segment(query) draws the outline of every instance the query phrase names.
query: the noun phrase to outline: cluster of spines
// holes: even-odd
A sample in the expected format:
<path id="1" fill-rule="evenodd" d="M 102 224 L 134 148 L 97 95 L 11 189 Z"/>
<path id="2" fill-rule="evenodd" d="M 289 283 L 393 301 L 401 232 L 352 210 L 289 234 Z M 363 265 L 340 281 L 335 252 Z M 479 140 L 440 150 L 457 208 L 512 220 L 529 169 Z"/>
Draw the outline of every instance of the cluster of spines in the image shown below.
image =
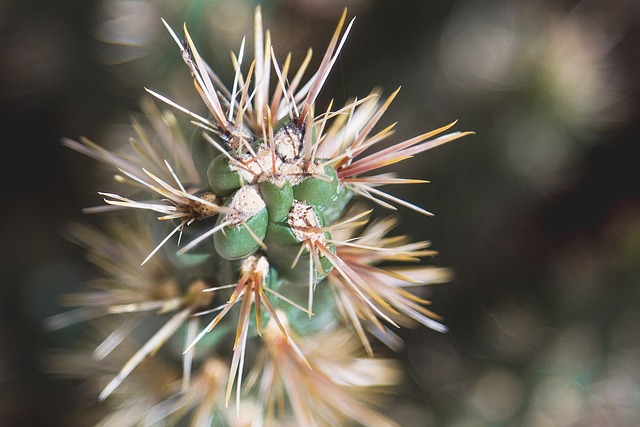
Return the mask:
<path id="1" fill-rule="evenodd" d="M 448 280 L 446 269 L 378 267 L 386 262 L 415 261 L 432 254 L 426 242 L 406 243 L 403 236 L 385 236 L 396 222 L 382 221 L 367 225 L 371 211 L 347 209 L 352 198 L 360 196 L 392 210 L 398 204 L 428 215 L 425 210 L 379 189 L 382 185 L 420 183 L 425 181 L 401 178 L 389 173 L 369 174 L 469 133 L 455 132 L 439 136 L 456 122 L 377 151 L 373 148 L 393 133 L 393 125 L 371 134 L 398 91 L 379 104 L 377 91 L 362 99 L 351 101 L 335 112 L 331 101 L 325 113 L 314 117 L 315 101 L 342 47 L 353 21 L 340 37 L 346 16 L 344 12 L 317 71 L 304 86 L 301 80 L 311 57 L 309 52 L 297 73 L 289 80 L 290 55 L 280 69 L 271 45 L 269 32 L 263 33 L 259 7 L 256 14 L 255 59 L 245 76 L 241 70 L 245 44 L 243 39 L 238 55 L 231 55 L 236 72 L 231 90 L 226 89 L 198 53 L 185 27 L 183 42 L 163 20 L 179 48 L 211 117 L 205 118 L 148 89 L 150 94 L 191 117 L 215 155 L 207 159 L 206 180 L 194 173 L 194 159 L 180 149 L 183 144 L 165 140 L 168 151 L 178 148 L 173 167 L 152 145 L 139 125 L 133 124 L 141 141 L 131 140 L 136 152 L 141 154 L 137 161 L 114 154 L 85 139 L 80 143 L 66 139 L 66 145 L 113 166 L 122 174 L 119 179 L 147 188 L 163 198 L 157 201 L 138 201 L 112 193 L 101 193 L 111 207 L 144 209 L 161 213 L 159 219 L 174 221 L 174 227 L 141 263 L 149 261 L 176 233 L 180 235 L 197 220 L 213 219 L 216 224 L 177 250 L 180 256 L 211 239 L 215 257 L 228 261 L 234 270 L 233 283 L 206 287 L 199 280 L 190 285 L 182 296 L 155 303 L 163 312 L 178 311 L 126 364 L 99 396 L 106 399 L 137 365 L 188 322 L 189 329 L 183 355 L 187 385 L 195 346 L 216 327 L 233 307 L 240 306 L 226 395 L 227 402 L 237 377 L 238 403 L 250 323 L 254 323 L 257 334 L 262 334 L 262 323 L 269 320 L 295 357 L 308 366 L 304 353 L 291 337 L 306 327 L 295 323 L 296 313 L 316 314 L 313 305 L 317 285 L 331 289 L 335 300 L 322 308 L 337 308 L 346 323 L 351 324 L 370 356 L 374 354 L 365 329 L 393 348 L 398 339 L 386 325 L 398 326 L 416 321 L 439 331 L 447 329 L 436 320 L 439 316 L 423 307 L 429 303 L 404 289 L 411 286 Z M 308 285 L 308 304 L 306 308 L 287 296 L 289 290 L 299 285 Z M 193 320 L 216 310 L 218 314 L 196 334 Z M 227 289 L 233 289 L 225 302 L 212 309 L 213 295 Z M 271 95 L 269 79 L 272 67 L 279 81 Z M 131 312 L 143 310 L 131 304 Z M 107 301 L 107 312 L 115 313 Z"/>

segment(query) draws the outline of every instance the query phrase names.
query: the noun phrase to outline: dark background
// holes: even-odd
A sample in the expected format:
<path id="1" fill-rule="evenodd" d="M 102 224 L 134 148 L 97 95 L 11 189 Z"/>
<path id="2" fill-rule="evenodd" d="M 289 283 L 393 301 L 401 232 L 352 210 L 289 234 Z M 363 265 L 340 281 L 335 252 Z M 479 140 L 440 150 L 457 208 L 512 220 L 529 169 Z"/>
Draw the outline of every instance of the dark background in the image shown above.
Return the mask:
<path id="1" fill-rule="evenodd" d="M 457 128 L 477 133 L 402 164 L 402 175 L 431 180 L 420 188 L 398 188 L 396 192 L 437 214 L 428 219 L 401 208 L 402 227 L 416 239 L 429 239 L 440 254 L 431 262 L 454 269 L 454 281 L 432 288 L 433 306 L 451 330 L 444 336 L 428 330 L 402 331 L 408 346 L 400 355 L 412 379 L 392 414 L 406 426 L 628 426 L 640 424 L 640 334 L 640 174 L 639 161 L 640 3 L 631 0 L 597 1 L 519 0 L 385 1 L 363 0 L 346 3 L 356 24 L 319 102 L 335 98 L 338 104 L 381 85 L 386 93 L 403 86 L 383 124 L 399 121 L 396 137 L 398 141 L 459 118 Z M 108 177 L 96 163 L 61 146 L 60 138 L 86 136 L 105 145 L 127 141 L 121 133 L 145 88 L 166 88 L 189 103 L 193 93 L 179 92 L 188 74 L 158 17 L 165 17 L 177 28 L 186 20 L 205 57 L 227 79 L 230 72 L 228 54 L 250 30 L 253 2 L 238 1 L 0 0 L 0 129 L 2 133 L 0 181 L 0 426 L 61 426 L 76 407 L 75 382 L 58 380 L 43 372 L 42 359 L 49 349 L 60 345 L 61 335 L 44 332 L 41 320 L 60 311 L 55 298 L 93 276 L 82 250 L 63 238 L 65 224 L 82 218 L 81 209 L 100 202 L 95 192 L 106 187 Z M 291 50 L 298 59 L 310 45 L 318 62 L 345 3 L 283 0 L 264 3 L 265 25 L 271 30 L 278 55 Z"/>

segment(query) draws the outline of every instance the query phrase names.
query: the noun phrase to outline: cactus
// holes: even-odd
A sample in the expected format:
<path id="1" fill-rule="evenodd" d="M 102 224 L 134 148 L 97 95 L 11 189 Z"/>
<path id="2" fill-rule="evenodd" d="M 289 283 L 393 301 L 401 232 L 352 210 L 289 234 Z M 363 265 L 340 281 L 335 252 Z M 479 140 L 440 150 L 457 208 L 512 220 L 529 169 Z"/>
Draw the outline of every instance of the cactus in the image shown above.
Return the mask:
<path id="1" fill-rule="evenodd" d="M 295 75 L 289 76 L 290 54 L 280 67 L 269 38 L 263 31 L 260 7 L 255 14 L 255 59 L 244 72 L 244 43 L 233 59 L 235 75 L 231 88 L 223 87 L 198 52 L 185 24 L 183 39 L 163 20 L 194 80 L 194 84 L 208 110 L 207 117 L 184 108 L 158 92 L 146 89 L 152 96 L 169 107 L 161 111 L 153 99 L 144 97 L 142 107 L 154 130 L 153 135 L 136 119 L 130 154 L 112 153 L 83 137 L 80 141 L 65 139 L 63 144 L 117 169 L 117 181 L 152 194 L 126 196 L 109 192 L 100 193 L 108 205 L 90 210 L 99 211 L 124 208 L 159 213 L 159 223 L 141 213 L 132 229 L 116 223 L 105 233 L 79 226 L 73 235 L 94 254 L 94 261 L 106 271 L 101 291 L 82 293 L 69 301 L 80 308 L 49 319 L 53 329 L 90 317 L 120 316 L 124 319 L 93 356 L 104 360 L 123 342 L 136 339 L 128 333 L 154 315 L 166 320 L 120 367 L 99 394 L 102 400 L 127 388 L 139 366 L 154 355 L 182 361 L 182 386 L 176 391 L 138 404 L 127 423 L 176 418 L 176 413 L 191 412 L 193 423 L 231 424 L 248 415 L 255 425 L 294 422 L 298 425 L 358 423 L 371 426 L 394 424 L 368 404 L 366 396 L 380 386 L 391 386 L 399 380 L 393 360 L 377 358 L 371 336 L 397 351 L 401 341 L 392 329 L 422 324 L 442 333 L 447 329 L 423 299 L 408 288 L 449 281 L 449 269 L 397 263 L 419 261 L 434 254 L 425 242 L 412 242 L 405 236 L 389 235 L 398 220 L 393 217 L 374 218 L 371 205 L 396 210 L 398 205 L 429 215 L 426 210 L 379 189 L 385 185 L 423 183 L 377 171 L 471 132 L 445 133 L 455 122 L 379 150 L 376 146 L 392 134 L 393 125 L 372 133 L 398 91 L 382 100 L 378 89 L 335 110 L 331 103 L 324 113 L 316 113 L 316 100 L 352 28 L 345 9 L 316 73 L 302 84 L 312 54 L 307 55 Z M 197 131 L 189 141 L 173 111 L 190 120 Z M 235 416 L 226 410 L 235 389 Z M 244 368 L 251 364 L 250 381 L 243 382 Z M 155 238 L 158 229 L 165 230 L 163 237 Z M 178 251 L 170 249 L 178 239 Z"/>

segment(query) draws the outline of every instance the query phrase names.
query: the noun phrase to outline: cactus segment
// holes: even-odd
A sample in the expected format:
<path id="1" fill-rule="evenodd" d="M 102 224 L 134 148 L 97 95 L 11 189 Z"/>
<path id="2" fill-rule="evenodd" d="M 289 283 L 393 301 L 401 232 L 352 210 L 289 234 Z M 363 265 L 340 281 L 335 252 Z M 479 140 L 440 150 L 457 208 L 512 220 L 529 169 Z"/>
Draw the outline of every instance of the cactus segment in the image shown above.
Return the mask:
<path id="1" fill-rule="evenodd" d="M 267 254 L 271 263 L 276 267 L 281 275 L 288 280 L 302 284 L 308 284 L 311 264 L 309 263 L 314 262 L 314 283 L 318 283 L 331 272 L 333 267 L 330 261 L 319 252 L 316 258 L 310 251 L 317 251 L 316 243 L 321 241 L 330 251 L 335 252 L 335 248 L 332 244 L 324 243 L 324 239 L 331 239 L 330 232 L 306 232 L 300 226 L 299 212 L 296 207 L 304 204 L 298 201 L 294 201 L 294 205 L 285 220 L 270 223 L 265 236 L 265 243 L 267 247 Z M 314 214 L 310 215 L 318 224 L 309 224 L 314 227 L 323 227 L 324 220 L 320 211 L 315 207 L 304 205 Z M 319 259 L 320 265 L 318 266 L 311 258 Z"/>
<path id="2" fill-rule="evenodd" d="M 307 204 L 319 207 L 321 211 L 328 205 L 337 197 L 339 184 L 337 174 L 334 168 L 330 165 L 326 165 L 323 169 L 318 168 L 319 172 L 310 175 L 297 184 L 293 186 L 293 192 L 295 199 L 303 202 Z"/>
<path id="3" fill-rule="evenodd" d="M 231 214 L 219 215 L 216 223 L 216 227 L 225 222 L 230 222 L 230 224 L 222 228 L 220 232 L 216 233 L 213 238 L 216 251 L 221 257 L 231 260 L 243 258 L 252 254 L 258 250 L 265 236 L 268 224 L 268 212 L 264 202 L 253 186 L 247 186 L 242 187 L 226 200 L 225 205 L 234 209 L 238 212 Z"/>
<path id="4" fill-rule="evenodd" d="M 271 181 L 262 181 L 259 186 L 262 197 L 267 207 L 269 219 L 270 222 L 276 222 L 284 220 L 288 215 L 294 199 L 294 194 L 291 185 L 287 182 L 285 182 L 281 185 Z"/>
<path id="5" fill-rule="evenodd" d="M 236 168 L 229 164 L 230 159 L 225 154 L 218 154 L 210 163 L 207 170 L 207 175 L 210 187 L 213 193 L 223 197 L 228 196 L 241 187 L 245 183 L 241 175 Z"/>

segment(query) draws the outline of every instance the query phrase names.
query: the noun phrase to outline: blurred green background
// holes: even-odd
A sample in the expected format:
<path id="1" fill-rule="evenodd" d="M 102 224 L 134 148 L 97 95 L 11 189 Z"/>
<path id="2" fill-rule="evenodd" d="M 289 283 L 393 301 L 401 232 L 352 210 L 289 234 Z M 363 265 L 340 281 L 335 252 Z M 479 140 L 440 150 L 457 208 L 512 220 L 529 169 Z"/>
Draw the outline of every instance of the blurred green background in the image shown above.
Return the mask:
<path id="1" fill-rule="evenodd" d="M 640 426 L 640 138 L 640 2 L 633 0 L 453 0 L 349 1 L 276 0 L 262 2 L 266 27 L 271 29 L 277 56 L 293 51 L 295 64 L 312 45 L 317 65 L 345 4 L 356 19 L 351 35 L 321 97 L 320 106 L 334 98 L 338 105 L 353 96 L 365 97 L 377 85 L 387 92 L 403 87 L 384 119 L 384 126 L 398 120 L 396 139 L 401 140 L 459 118 L 457 128 L 477 133 L 402 164 L 402 176 L 431 180 L 431 184 L 393 190 L 436 214 L 428 219 L 401 208 L 402 229 L 415 239 L 432 241 L 439 254 L 432 263 L 454 269 L 454 281 L 430 289 L 434 310 L 442 315 L 451 332 L 444 335 L 425 329 L 401 331 L 408 345 L 398 356 L 406 366 L 409 378 L 392 404 L 390 414 L 404 426 Z M 106 146 L 125 143 L 129 114 L 136 112 L 145 87 L 154 88 L 193 108 L 200 108 L 176 48 L 159 20 L 162 16 L 178 29 L 185 20 L 204 57 L 227 82 L 232 73 L 228 52 L 238 49 L 242 35 L 251 33 L 254 2 L 246 0 L 0 0 L 0 127 L 2 131 L 0 249 L 0 426 L 69 426 L 67 415 L 90 402 L 80 397 L 79 383 L 53 378 L 42 370 L 48 350 L 68 344 L 63 333 L 43 332 L 41 320 L 62 310 L 55 301 L 60 293 L 76 289 L 95 274 L 80 248 L 65 240 L 62 232 L 69 221 L 84 219 L 80 209 L 101 203 L 96 191 L 108 189 L 109 174 L 94 162 L 61 146 L 60 138 L 86 136 Z"/>

